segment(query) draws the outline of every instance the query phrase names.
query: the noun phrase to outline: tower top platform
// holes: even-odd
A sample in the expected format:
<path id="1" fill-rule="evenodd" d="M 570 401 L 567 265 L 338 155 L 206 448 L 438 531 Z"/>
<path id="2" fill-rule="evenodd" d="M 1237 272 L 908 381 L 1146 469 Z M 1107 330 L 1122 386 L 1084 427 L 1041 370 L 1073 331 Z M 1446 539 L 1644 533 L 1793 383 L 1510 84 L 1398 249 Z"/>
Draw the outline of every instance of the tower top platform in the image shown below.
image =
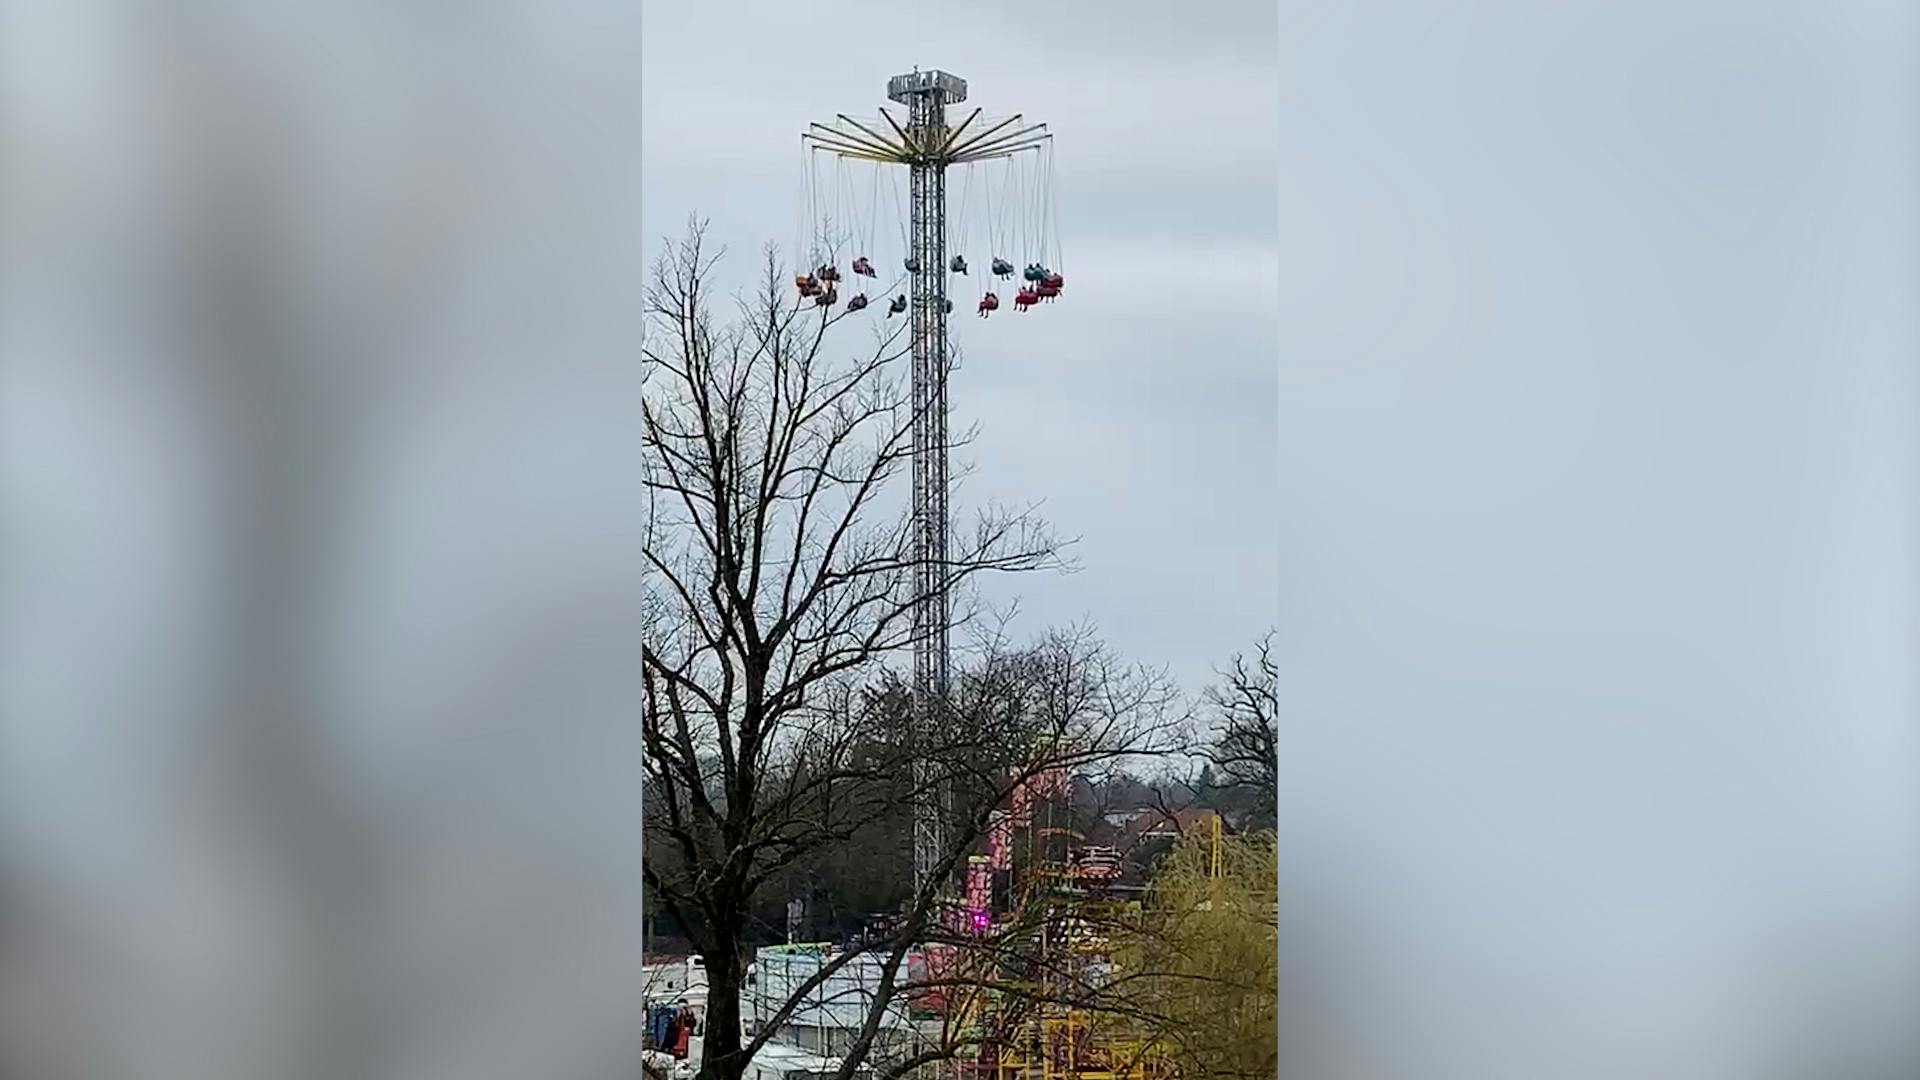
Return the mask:
<path id="1" fill-rule="evenodd" d="M 888 96 L 890 100 L 904 104 L 910 103 L 915 98 L 930 94 L 939 94 L 944 104 L 955 104 L 966 100 L 967 85 L 964 79 L 946 72 L 937 70 L 917 71 L 912 73 L 893 76 L 888 80 Z"/>

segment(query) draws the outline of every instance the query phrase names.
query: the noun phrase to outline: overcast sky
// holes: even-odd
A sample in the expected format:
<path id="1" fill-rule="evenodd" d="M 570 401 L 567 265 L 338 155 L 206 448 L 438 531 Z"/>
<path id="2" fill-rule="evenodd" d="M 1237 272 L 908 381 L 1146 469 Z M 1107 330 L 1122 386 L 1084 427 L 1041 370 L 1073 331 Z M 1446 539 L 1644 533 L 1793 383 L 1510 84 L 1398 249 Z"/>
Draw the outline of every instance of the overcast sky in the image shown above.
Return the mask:
<path id="1" fill-rule="evenodd" d="M 1102 4 L 1097 18 L 1075 5 L 983 3 L 951 8 L 904 4 L 756 5 L 749 20 L 731 5 L 650 3 L 645 7 L 641 207 L 650 251 L 698 211 L 733 254 L 724 270 L 730 289 L 749 282 L 763 243 L 794 244 L 804 173 L 798 137 L 810 121 L 877 111 L 889 76 L 921 67 L 945 69 L 969 81 L 968 110 L 1028 115 L 1054 132 L 1055 191 L 1066 296 L 1036 312 L 977 320 L 963 285 L 953 326 L 964 364 L 949 389 L 955 430 L 977 423 L 980 437 L 962 456 L 977 468 L 956 500 L 962 522 L 971 499 L 1044 503 L 1043 514 L 1064 534 L 1078 537 L 1079 574 L 1006 580 L 989 595 L 1019 599 L 1025 630 L 1090 619 L 1127 659 L 1168 666 L 1190 691 L 1273 622 L 1276 600 L 1275 412 L 1277 324 L 1275 6 L 1260 2 L 1207 4 L 1204 17 L 1175 4 Z M 956 216 L 966 177 L 955 171 L 950 203 Z M 847 333 L 849 352 L 867 340 Z"/>

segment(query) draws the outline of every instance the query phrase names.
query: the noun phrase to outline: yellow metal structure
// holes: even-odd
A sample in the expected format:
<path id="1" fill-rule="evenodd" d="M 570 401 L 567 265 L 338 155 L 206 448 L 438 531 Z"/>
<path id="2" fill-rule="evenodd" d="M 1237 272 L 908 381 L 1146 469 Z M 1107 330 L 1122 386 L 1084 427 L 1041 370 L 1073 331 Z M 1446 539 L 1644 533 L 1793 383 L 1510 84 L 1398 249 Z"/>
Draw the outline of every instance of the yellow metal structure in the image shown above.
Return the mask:
<path id="1" fill-rule="evenodd" d="M 1046 796 L 1036 796 L 1017 813 L 1021 833 L 1014 891 L 1029 918 L 1037 918 L 1041 927 L 1036 946 L 1040 984 L 1020 984 L 1014 997 L 1042 1000 L 1011 1031 L 983 1046 L 978 1058 L 954 1063 L 960 1080 L 1173 1080 L 1176 1071 L 1154 1045 L 1129 1029 L 1121 1017 L 1048 1000 L 1050 991 L 1086 985 L 1097 968 L 1108 963 L 1112 929 L 1139 907 L 1104 895 L 1104 885 L 1080 882 L 1074 873 L 1073 851 L 1081 837 L 1072 829 L 1071 786 L 1062 784 Z M 952 1030 L 986 1037 L 1008 1007 L 1022 1007 L 975 994 L 948 1015 Z M 1218 839 L 1212 864 L 1218 873 Z"/>

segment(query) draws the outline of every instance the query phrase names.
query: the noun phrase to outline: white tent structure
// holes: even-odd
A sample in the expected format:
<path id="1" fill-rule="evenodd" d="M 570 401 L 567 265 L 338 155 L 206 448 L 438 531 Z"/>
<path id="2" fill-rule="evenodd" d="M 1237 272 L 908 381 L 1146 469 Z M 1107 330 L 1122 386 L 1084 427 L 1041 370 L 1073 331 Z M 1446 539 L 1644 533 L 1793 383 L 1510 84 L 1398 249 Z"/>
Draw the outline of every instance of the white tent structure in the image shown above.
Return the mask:
<path id="1" fill-rule="evenodd" d="M 882 957 L 859 955 L 805 994 L 800 1004 L 775 1033 L 780 1041 L 819 1054 L 841 1054 L 865 1023 L 877 997 L 883 966 Z M 829 945 L 791 945 L 760 948 L 749 972 L 749 984 L 742 1011 L 749 1033 L 753 1034 L 833 958 Z M 886 1009 L 882 1022 L 882 1038 L 890 1041 L 912 1035 L 914 1029 L 908 1013 L 905 993 L 897 993 Z M 898 979 L 905 981 L 904 965 Z"/>

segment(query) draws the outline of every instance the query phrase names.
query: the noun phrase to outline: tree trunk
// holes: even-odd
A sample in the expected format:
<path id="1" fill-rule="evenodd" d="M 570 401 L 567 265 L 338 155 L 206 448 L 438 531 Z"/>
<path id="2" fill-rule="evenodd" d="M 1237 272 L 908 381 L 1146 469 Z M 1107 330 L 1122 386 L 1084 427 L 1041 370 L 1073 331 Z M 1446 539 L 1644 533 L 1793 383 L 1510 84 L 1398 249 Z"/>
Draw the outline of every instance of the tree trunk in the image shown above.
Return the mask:
<path id="1" fill-rule="evenodd" d="M 708 987 L 705 1015 L 701 1029 L 703 1054 L 697 1080 L 739 1080 L 747 1064 L 741 1054 L 741 1011 L 740 1002 L 744 972 L 734 945 L 742 939 L 742 928 L 737 927 L 715 935 L 719 944 L 717 949 L 703 954 Z"/>

